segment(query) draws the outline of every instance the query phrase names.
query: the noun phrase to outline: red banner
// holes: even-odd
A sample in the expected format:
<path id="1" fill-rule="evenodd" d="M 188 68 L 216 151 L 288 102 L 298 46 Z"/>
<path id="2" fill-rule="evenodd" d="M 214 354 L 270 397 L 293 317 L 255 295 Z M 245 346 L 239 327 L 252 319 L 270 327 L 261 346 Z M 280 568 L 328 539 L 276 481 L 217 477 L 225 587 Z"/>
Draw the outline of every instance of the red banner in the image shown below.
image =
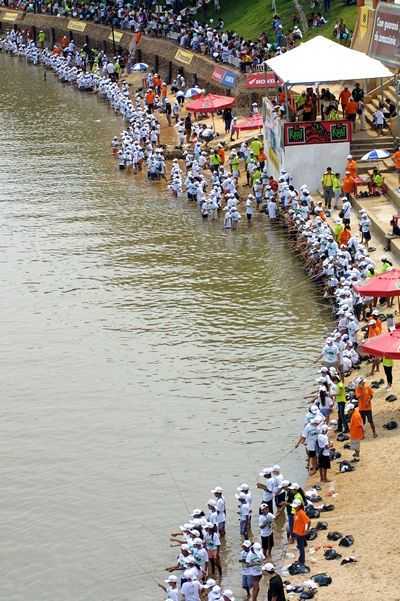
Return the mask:
<path id="1" fill-rule="evenodd" d="M 399 67 L 400 63 L 400 6 L 393 4 L 389 4 L 385 2 L 381 2 L 376 10 L 375 15 L 374 29 L 369 50 L 369 55 L 382 61 L 382 62 L 391 66 Z"/>
<path id="2" fill-rule="evenodd" d="M 281 85 L 281 82 L 272 71 L 266 72 L 260 72 L 250 73 L 246 74 L 246 85 L 245 83 L 247 89 L 275 88 Z"/>
<path id="3" fill-rule="evenodd" d="M 343 120 L 338 121 L 325 121 L 303 122 L 290 122 L 284 124 L 284 143 L 285 147 L 297 145 L 318 144 L 344 142 L 351 142 L 351 125 L 349 121 Z"/>

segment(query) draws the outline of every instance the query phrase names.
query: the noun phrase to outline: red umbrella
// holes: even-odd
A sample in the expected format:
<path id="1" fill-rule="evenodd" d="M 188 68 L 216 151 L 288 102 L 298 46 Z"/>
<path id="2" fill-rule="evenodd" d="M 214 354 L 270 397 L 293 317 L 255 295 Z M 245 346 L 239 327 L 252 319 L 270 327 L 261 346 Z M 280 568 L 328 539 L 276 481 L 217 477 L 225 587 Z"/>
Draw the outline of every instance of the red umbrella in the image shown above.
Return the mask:
<path id="1" fill-rule="evenodd" d="M 365 284 L 358 286 L 354 286 L 354 288 L 361 296 L 382 297 L 387 297 L 400 296 L 400 269 L 392 269 L 386 272 L 370 278 Z"/>
<path id="2" fill-rule="evenodd" d="M 361 351 L 367 354 L 380 357 L 384 356 L 388 358 L 400 360 L 400 329 L 396 329 L 393 331 L 370 338 L 361 344 Z"/>
<path id="3" fill-rule="evenodd" d="M 234 127 L 234 131 L 249 130 L 260 129 L 263 125 L 263 120 L 261 114 L 256 114 L 249 117 L 244 118 L 237 121 Z"/>
<path id="4" fill-rule="evenodd" d="M 198 113 L 212 113 L 216 112 L 225 108 L 231 107 L 235 102 L 235 98 L 233 97 L 224 96 L 212 94 L 209 94 L 205 96 L 200 96 L 186 105 L 185 107 L 187 111 Z"/>

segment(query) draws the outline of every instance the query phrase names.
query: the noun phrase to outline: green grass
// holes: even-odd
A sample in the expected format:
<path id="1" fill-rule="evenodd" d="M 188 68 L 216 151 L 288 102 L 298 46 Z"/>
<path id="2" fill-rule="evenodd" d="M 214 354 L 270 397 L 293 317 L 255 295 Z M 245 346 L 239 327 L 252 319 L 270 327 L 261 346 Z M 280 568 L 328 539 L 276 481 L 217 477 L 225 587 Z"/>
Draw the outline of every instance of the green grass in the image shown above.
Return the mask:
<path id="1" fill-rule="evenodd" d="M 271 35 L 271 23 L 273 14 L 270 0 L 221 0 L 221 14 L 227 30 L 234 30 L 247 39 L 256 39 L 264 31 Z M 343 18 L 349 29 L 354 30 L 357 12 L 356 6 L 345 6 L 342 0 L 333 0 L 331 9 L 325 17 L 328 21 L 326 26 L 316 29 L 310 29 L 304 37 L 305 41 L 317 35 L 324 35 L 331 38 L 334 25 L 339 18 Z M 276 0 L 277 12 L 282 20 L 286 34 L 293 29 L 293 18 L 297 16 L 292 0 Z M 306 16 L 312 12 L 309 6 L 311 0 L 301 0 Z M 217 18 L 217 15 L 210 13 L 213 18 Z"/>

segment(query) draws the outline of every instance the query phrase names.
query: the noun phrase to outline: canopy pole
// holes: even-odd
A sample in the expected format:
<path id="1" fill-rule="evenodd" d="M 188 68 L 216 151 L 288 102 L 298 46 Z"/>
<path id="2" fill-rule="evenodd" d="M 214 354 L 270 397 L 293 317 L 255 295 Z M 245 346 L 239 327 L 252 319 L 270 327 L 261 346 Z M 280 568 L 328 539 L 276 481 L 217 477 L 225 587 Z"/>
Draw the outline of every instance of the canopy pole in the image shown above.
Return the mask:
<path id="1" fill-rule="evenodd" d="M 384 97 L 383 82 L 383 78 L 381 78 L 380 81 L 380 85 L 381 91 L 380 89 L 381 95 L 381 103 L 383 106 L 384 101 Z"/>
<path id="2" fill-rule="evenodd" d="M 289 121 L 289 115 L 288 96 L 288 90 L 286 82 L 284 85 L 285 95 L 285 115 L 286 121 Z"/>
<path id="3" fill-rule="evenodd" d="M 214 116 L 214 112 L 210 113 L 212 114 L 212 121 L 214 133 L 215 133 L 215 127 Z"/>

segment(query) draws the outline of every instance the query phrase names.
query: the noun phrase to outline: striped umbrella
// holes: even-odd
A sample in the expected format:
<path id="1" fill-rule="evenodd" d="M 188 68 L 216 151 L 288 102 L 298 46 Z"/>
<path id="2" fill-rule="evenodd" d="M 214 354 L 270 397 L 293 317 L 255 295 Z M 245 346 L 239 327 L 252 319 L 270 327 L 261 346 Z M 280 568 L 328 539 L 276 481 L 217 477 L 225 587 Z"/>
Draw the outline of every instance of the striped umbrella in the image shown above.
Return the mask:
<path id="1" fill-rule="evenodd" d="M 195 98 L 205 92 L 198 87 L 194 87 L 186 90 L 185 94 L 185 98 Z"/>
<path id="2" fill-rule="evenodd" d="M 149 67 L 146 63 L 139 62 L 141 63 L 136 63 L 133 67 L 133 71 L 138 71 L 142 72 L 146 71 Z"/>
<path id="3" fill-rule="evenodd" d="M 381 149 L 374 149 L 362 156 L 361 161 L 374 161 L 387 158 L 389 157 L 391 153 L 389 151 Z"/>

